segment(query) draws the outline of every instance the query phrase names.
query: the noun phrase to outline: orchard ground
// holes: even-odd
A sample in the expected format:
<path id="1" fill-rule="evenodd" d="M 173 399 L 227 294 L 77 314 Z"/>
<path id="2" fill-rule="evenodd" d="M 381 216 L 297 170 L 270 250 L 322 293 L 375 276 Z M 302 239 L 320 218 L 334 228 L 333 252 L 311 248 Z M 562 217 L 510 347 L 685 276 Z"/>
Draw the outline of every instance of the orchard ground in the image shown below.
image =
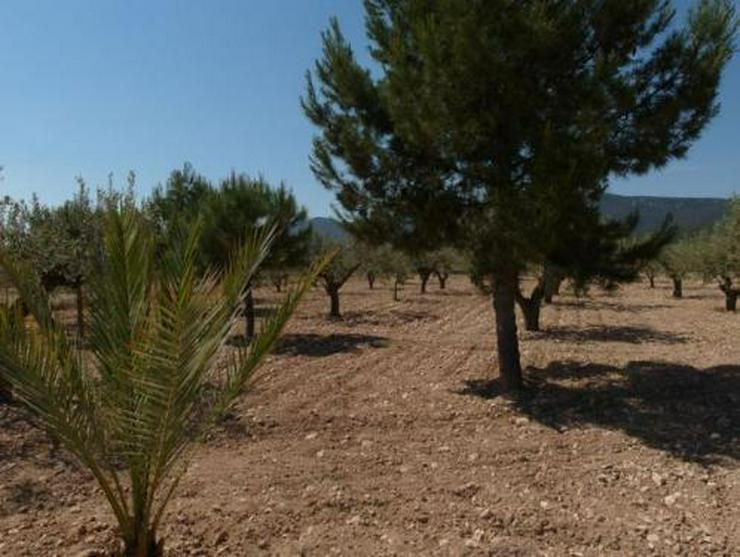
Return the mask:
<path id="1" fill-rule="evenodd" d="M 517 401 L 500 396 L 496 382 L 492 309 L 488 298 L 477 293 L 465 277 L 454 277 L 443 292 L 432 283 L 424 297 L 409 283 L 398 303 L 387 286 L 371 291 L 359 277 L 342 288 L 342 321 L 327 321 L 328 299 L 321 289 L 312 291 L 289 327 L 280 348 L 260 373 L 260 379 L 224 425 L 196 450 L 195 458 L 166 516 L 162 530 L 170 555 L 499 555 L 503 556 L 740 555 L 740 316 L 723 312 L 723 295 L 715 285 L 686 284 L 684 300 L 672 300 L 666 279 L 651 290 L 644 284 L 629 285 L 613 295 L 594 289 L 587 299 L 564 295 L 543 309 L 541 333 L 521 332 L 521 351 L 532 393 Z M 30 428 L 10 406 L 0 406 L 0 554 L 9 556 L 104 555 L 114 542 L 113 520 L 93 481 L 44 435 Z M 257 293 L 258 306 L 265 309 L 277 295 L 265 287 Z"/>

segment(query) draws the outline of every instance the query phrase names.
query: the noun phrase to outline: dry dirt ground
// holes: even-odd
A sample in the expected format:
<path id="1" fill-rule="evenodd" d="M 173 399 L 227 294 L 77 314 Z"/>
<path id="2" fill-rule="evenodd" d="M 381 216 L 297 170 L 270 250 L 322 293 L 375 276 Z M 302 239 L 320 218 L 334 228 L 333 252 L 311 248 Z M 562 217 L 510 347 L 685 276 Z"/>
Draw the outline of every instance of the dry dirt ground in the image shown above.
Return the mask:
<path id="1" fill-rule="evenodd" d="M 667 282 L 650 291 L 645 284 L 631 285 L 614 295 L 594 291 L 587 300 L 565 295 L 543 310 L 544 333 L 521 333 L 522 356 L 532 388 L 529 395 L 515 402 L 501 397 L 491 381 L 495 364 L 491 304 L 460 277 L 422 297 L 411 284 L 397 303 L 387 287 L 370 292 L 359 278 L 342 291 L 343 321 L 327 322 L 328 299 L 316 289 L 291 324 L 280 349 L 230 421 L 200 448 L 161 531 L 171 555 L 492 555 L 503 556 L 740 555 L 740 316 L 721 312 L 723 298 L 715 286 L 688 285 L 684 300 L 672 300 Z M 114 538 L 113 521 L 91 479 L 7 407 L 0 407 L 0 556 L 99 555 Z M 258 294 L 263 307 L 276 295 L 266 290 Z"/>

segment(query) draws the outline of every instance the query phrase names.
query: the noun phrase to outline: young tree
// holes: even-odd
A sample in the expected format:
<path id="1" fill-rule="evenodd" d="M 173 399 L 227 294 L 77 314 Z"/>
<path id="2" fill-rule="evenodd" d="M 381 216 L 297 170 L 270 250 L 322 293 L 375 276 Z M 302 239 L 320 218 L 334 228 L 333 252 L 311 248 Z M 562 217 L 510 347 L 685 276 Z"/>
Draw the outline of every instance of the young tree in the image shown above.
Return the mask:
<path id="1" fill-rule="evenodd" d="M 651 289 L 655 289 L 655 280 L 659 272 L 660 268 L 658 262 L 651 261 L 647 263 L 643 269 L 643 272 L 648 280 L 649 286 Z"/>
<path id="2" fill-rule="evenodd" d="M 417 252 L 410 256 L 410 261 L 413 268 L 419 277 L 420 283 L 420 293 L 425 295 L 428 282 L 435 270 L 435 265 L 434 254 L 431 252 Z"/>
<path id="3" fill-rule="evenodd" d="M 683 281 L 690 273 L 699 270 L 697 243 L 696 238 L 684 237 L 675 243 L 667 247 L 660 255 L 658 259 L 667 276 L 671 279 L 673 285 L 672 296 L 675 298 L 683 298 Z"/>
<path id="4" fill-rule="evenodd" d="M 445 247 L 436 251 L 432 254 L 432 258 L 434 269 L 434 273 L 437 277 L 439 283 L 439 287 L 442 291 L 446 288 L 446 284 L 449 277 L 452 273 L 459 270 L 465 266 L 461 256 L 458 251 L 451 247 Z"/>
<path id="5" fill-rule="evenodd" d="M 84 181 L 79 180 L 79 190 L 72 199 L 57 207 L 46 207 L 35 197 L 30 205 L 5 198 L 4 203 L 3 242 L 6 249 L 16 256 L 32 265 L 46 291 L 50 293 L 61 287 L 75 289 L 77 312 L 77 331 L 80 338 L 84 337 L 84 287 L 91 268 L 101 248 L 101 216 L 103 195 L 101 191 L 97 206 L 92 201 Z"/>
<path id="6" fill-rule="evenodd" d="M 705 261 L 704 269 L 708 272 L 717 277 L 720 289 L 725 296 L 725 310 L 734 312 L 737 308 L 737 300 L 740 295 L 740 287 L 735 284 L 740 276 L 740 198 L 736 197 L 731 200 L 726 214 L 709 235 L 705 241 L 701 253 Z"/>
<path id="7" fill-rule="evenodd" d="M 361 263 L 354 245 L 340 245 L 327 238 L 314 237 L 312 250 L 316 257 L 320 258 L 335 254 L 330 263 L 323 268 L 318 277 L 330 299 L 329 319 L 341 319 L 339 294 L 342 287 L 360 267 Z"/>
<path id="8" fill-rule="evenodd" d="M 402 252 L 395 249 L 389 244 L 385 244 L 378 246 L 368 246 L 362 245 L 358 248 L 363 260 L 362 266 L 368 274 L 372 273 L 373 277 L 373 282 L 380 278 L 391 281 L 393 285 L 393 297 L 394 301 L 399 301 L 399 288 L 405 284 L 409 277 L 412 267 L 408 257 Z"/>
<path id="9" fill-rule="evenodd" d="M 365 274 L 368 284 L 368 289 L 373 290 L 378 279 L 383 276 L 385 268 L 385 258 L 387 254 L 383 247 L 375 246 L 358 241 L 357 246 L 358 250 L 362 253 L 361 269 Z"/>
<path id="10" fill-rule="evenodd" d="M 336 193 L 347 220 L 391 222 L 395 228 L 469 250 L 478 275 L 492 285 L 500 373 L 508 389 L 517 390 L 523 386 L 514 307 L 520 271 L 543 257 L 542 242 L 550 237 L 560 239 L 568 230 L 550 228 L 549 209 L 561 216 L 563 205 L 594 208 L 610 176 L 646 172 L 683 155 L 717 111 L 716 94 L 722 70 L 733 53 L 737 21 L 730 0 L 705 0 L 695 5 L 685 26 L 672 27 L 674 12 L 663 0 L 624 3 L 616 0 L 572 0 L 555 3 L 488 0 L 365 0 L 366 24 L 377 72 L 360 67 L 335 20 L 323 35 L 323 55 L 309 79 L 303 103 L 306 114 L 322 133 L 315 140 L 311 167 L 319 180 Z"/>
<path id="11" fill-rule="evenodd" d="M 11 311 L 0 312 L 0 379 L 10 384 L 15 399 L 33 415 L 36 422 L 60 442 L 93 474 L 116 518 L 126 557 L 158 557 L 164 555 L 164 543 L 157 533 L 170 499 L 185 471 L 189 449 L 246 388 L 320 268 L 314 268 L 285 299 L 250 348 L 239 349 L 223 362 L 222 350 L 234 329 L 242 291 L 269 253 L 272 234 L 256 234 L 236 251 L 227 269 L 202 274 L 197 271 L 199 232 L 196 226 L 185 239 L 171 239 L 158 250 L 148 224 L 133 209 L 110 213 L 105 229 L 104 250 L 90 287 L 90 358 L 69 341 L 54 318 L 44 289 L 35 273 L 4 251 L 0 259 L 34 318 L 37 326 L 28 328 L 19 314 Z"/>

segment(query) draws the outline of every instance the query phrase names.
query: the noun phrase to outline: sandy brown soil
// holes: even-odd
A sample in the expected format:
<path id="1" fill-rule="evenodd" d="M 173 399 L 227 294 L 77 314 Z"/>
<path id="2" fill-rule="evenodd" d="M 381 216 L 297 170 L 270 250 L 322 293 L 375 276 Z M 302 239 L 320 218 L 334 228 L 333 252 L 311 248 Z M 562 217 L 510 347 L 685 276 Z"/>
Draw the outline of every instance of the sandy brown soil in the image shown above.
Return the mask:
<path id="1" fill-rule="evenodd" d="M 657 555 L 740 555 L 740 315 L 722 313 L 722 296 L 715 286 L 688 285 L 685 300 L 671 300 L 667 282 L 652 290 L 640 283 L 611 296 L 595 291 L 587 300 L 565 295 L 543 310 L 544 333 L 521 333 L 523 356 L 532 393 L 516 403 L 500 397 L 490 381 L 495 365 L 491 305 L 460 276 L 443 293 L 435 288 L 422 297 L 409 285 L 401 302 L 393 303 L 388 288 L 369 292 L 360 280 L 351 282 L 342 294 L 344 321 L 330 322 L 323 318 L 329 302 L 317 289 L 291 325 L 280 350 L 266 366 L 262 381 L 245 397 L 235 417 L 200 448 L 167 518 L 163 532 L 172 555 L 539 555 L 546 556 Z M 0 555 L 95 555 L 113 540 L 113 522 L 92 480 L 7 407 L 0 407 Z M 263 291 L 262 303 L 274 294 Z"/>

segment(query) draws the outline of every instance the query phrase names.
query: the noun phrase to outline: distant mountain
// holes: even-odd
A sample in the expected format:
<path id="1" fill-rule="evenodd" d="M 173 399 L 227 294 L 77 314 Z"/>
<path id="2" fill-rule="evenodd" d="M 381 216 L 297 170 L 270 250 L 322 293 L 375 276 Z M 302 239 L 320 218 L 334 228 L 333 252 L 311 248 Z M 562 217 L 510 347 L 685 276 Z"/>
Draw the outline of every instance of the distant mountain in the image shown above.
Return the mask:
<path id="1" fill-rule="evenodd" d="M 637 210 L 640 216 L 637 232 L 646 232 L 655 230 L 659 227 L 668 213 L 672 214 L 677 225 L 683 230 L 693 230 L 711 225 L 722 217 L 727 207 L 728 200 L 719 198 L 691 198 L 669 197 L 633 196 L 624 196 L 612 194 L 605 194 L 601 203 L 602 213 L 610 218 L 623 219 L 631 212 Z"/>
<path id="2" fill-rule="evenodd" d="M 317 217 L 310 219 L 310 224 L 316 234 L 322 237 L 337 241 L 342 242 L 349 238 L 349 234 L 340 222 L 332 218 L 320 217 Z"/>
<path id="3" fill-rule="evenodd" d="M 691 198 L 671 197 L 625 196 L 613 194 L 605 194 L 601 203 L 601 208 L 603 215 L 615 219 L 623 219 L 633 211 L 637 210 L 641 218 L 636 232 L 647 232 L 656 230 L 662 223 L 668 213 L 672 214 L 675 222 L 682 230 L 693 230 L 711 225 L 722 217 L 727 207 L 728 200 L 720 198 Z M 338 221 L 332 218 L 319 217 L 309 220 L 314 230 L 320 235 L 339 241 L 347 239 L 349 234 Z"/>

